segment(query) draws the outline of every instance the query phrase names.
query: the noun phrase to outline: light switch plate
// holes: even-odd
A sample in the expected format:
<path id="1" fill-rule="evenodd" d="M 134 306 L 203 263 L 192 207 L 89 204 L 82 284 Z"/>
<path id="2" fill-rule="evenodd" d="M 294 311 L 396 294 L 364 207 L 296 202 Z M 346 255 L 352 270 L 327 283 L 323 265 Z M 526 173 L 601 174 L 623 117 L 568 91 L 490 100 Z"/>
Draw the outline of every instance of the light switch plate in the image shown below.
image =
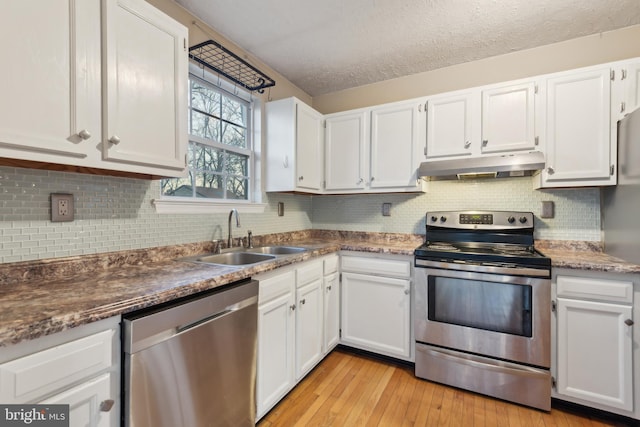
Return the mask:
<path id="1" fill-rule="evenodd" d="M 51 195 L 51 222 L 59 222 L 74 221 L 74 199 L 73 194 L 53 193 Z"/>

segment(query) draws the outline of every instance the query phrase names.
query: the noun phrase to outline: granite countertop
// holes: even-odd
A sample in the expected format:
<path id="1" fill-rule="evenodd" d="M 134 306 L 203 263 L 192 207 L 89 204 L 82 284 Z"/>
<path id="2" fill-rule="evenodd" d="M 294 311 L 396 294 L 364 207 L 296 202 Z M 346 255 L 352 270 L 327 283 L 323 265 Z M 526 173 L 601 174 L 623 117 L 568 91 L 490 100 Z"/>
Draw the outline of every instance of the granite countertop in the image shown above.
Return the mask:
<path id="1" fill-rule="evenodd" d="M 220 266 L 180 261 L 181 258 L 213 251 L 213 243 L 199 243 L 44 260 L 0 264 L 0 347 L 39 337 L 103 319 L 123 314 L 232 283 L 283 266 L 343 250 L 412 256 L 415 248 L 423 243 L 423 236 L 406 234 L 349 232 L 318 230 L 305 231 L 254 237 L 254 246 L 281 245 L 304 246 L 308 251 L 245 267 Z M 604 254 L 597 244 L 549 241 L 536 242 L 536 248 L 551 258 L 553 267 L 624 273 L 640 273 L 640 266 Z"/>

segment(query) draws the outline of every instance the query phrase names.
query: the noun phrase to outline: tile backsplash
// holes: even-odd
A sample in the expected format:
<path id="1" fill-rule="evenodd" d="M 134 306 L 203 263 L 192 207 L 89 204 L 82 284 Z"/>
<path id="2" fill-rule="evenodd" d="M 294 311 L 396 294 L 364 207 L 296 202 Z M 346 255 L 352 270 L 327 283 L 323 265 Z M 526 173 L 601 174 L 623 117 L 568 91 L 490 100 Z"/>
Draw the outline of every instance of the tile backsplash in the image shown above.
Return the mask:
<path id="1" fill-rule="evenodd" d="M 152 181 L 5 167 L 0 167 L 0 263 L 87 254 L 203 241 L 226 237 L 227 214 L 181 214 L 159 215 L 150 202 L 159 195 L 159 181 Z M 249 229 L 256 235 L 316 228 L 323 229 L 423 234 L 424 230 L 424 213 L 429 210 L 480 209 L 529 210 L 539 217 L 544 199 L 555 202 L 555 219 L 536 219 L 536 237 L 541 239 L 599 241 L 601 237 L 600 212 L 600 193 L 598 189 L 532 190 L 531 178 L 513 178 L 508 179 L 464 182 L 450 181 L 429 183 L 429 192 L 424 194 L 400 194 L 333 196 L 312 196 L 269 193 L 262 198 L 269 205 L 262 214 L 241 214 L 242 228 L 233 230 L 235 236 L 245 235 Z M 56 192 L 73 193 L 75 202 L 75 222 L 51 223 L 49 195 Z M 391 216 L 382 216 L 382 203 L 391 203 Z M 277 216 L 277 202 L 285 202 L 285 216 Z"/>

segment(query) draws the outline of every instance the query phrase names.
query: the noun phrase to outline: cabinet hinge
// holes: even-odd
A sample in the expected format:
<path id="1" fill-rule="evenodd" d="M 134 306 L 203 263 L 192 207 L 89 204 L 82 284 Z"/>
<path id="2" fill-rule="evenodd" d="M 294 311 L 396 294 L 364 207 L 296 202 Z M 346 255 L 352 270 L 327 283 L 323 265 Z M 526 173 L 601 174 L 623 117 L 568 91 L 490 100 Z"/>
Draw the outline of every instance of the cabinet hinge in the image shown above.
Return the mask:
<path id="1" fill-rule="evenodd" d="M 625 80 L 627 76 L 627 71 L 626 69 L 622 69 L 621 72 L 621 80 Z"/>
<path id="2" fill-rule="evenodd" d="M 188 165 L 188 154 L 185 154 L 184 162 L 184 166 L 187 167 Z"/>
<path id="3" fill-rule="evenodd" d="M 423 153 L 426 157 L 427 153 L 427 146 L 425 146 L 423 150 Z"/>
<path id="4" fill-rule="evenodd" d="M 556 312 L 557 308 L 557 305 L 555 300 L 552 300 L 551 303 L 551 310 L 552 312 Z"/>
<path id="5" fill-rule="evenodd" d="M 339 329 L 339 338 L 343 337 L 342 336 L 342 329 Z"/>
<path id="6" fill-rule="evenodd" d="M 539 145 L 539 136 L 535 136 L 534 141 L 534 145 L 537 146 Z"/>
<path id="7" fill-rule="evenodd" d="M 183 48 L 186 52 L 187 48 L 187 43 L 186 38 L 183 38 Z"/>
<path id="8" fill-rule="evenodd" d="M 625 112 L 626 108 L 626 104 L 625 102 L 621 102 L 620 108 L 620 112 L 623 113 Z"/>
<path id="9" fill-rule="evenodd" d="M 339 276 L 339 281 L 342 282 L 342 273 L 340 273 Z"/>
<path id="10" fill-rule="evenodd" d="M 610 72 L 610 80 L 613 80 L 611 81 L 615 80 L 615 70 L 612 69 Z"/>
<path id="11" fill-rule="evenodd" d="M 551 379 L 551 384 L 553 389 L 557 389 L 557 385 L 555 377 L 552 376 Z"/>
<path id="12" fill-rule="evenodd" d="M 611 165 L 610 168 L 610 175 L 613 176 L 615 172 L 615 165 Z"/>
<path id="13" fill-rule="evenodd" d="M 323 120 L 323 128 L 327 129 L 326 128 L 326 120 Z"/>
<path id="14" fill-rule="evenodd" d="M 538 86 L 536 83 L 534 86 L 534 94 L 538 94 Z"/>

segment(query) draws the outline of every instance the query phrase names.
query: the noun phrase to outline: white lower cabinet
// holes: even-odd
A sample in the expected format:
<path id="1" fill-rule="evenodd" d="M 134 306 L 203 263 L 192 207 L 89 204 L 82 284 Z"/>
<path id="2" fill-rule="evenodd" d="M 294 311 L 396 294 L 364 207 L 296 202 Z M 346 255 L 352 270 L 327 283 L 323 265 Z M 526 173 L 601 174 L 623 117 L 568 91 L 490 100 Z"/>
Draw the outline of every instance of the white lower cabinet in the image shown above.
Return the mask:
<path id="1" fill-rule="evenodd" d="M 338 345 L 340 338 L 340 284 L 338 268 L 339 256 L 333 255 L 324 260 L 324 276 L 323 280 L 324 302 L 324 323 L 323 346 L 323 352 L 325 355 Z"/>
<path id="2" fill-rule="evenodd" d="M 257 421 L 263 416 L 303 378 L 323 358 L 323 258 L 285 267 L 253 277 L 259 282 L 258 334 L 257 377 L 256 385 Z"/>
<path id="3" fill-rule="evenodd" d="M 634 311 L 633 304 L 635 276 L 612 275 L 560 270 L 554 274 L 554 284 L 556 295 L 556 364 L 555 368 L 556 388 L 553 397 L 640 419 L 637 378 L 634 392 L 634 360 L 638 365 L 638 333 L 634 334 Z"/>
<path id="4" fill-rule="evenodd" d="M 411 261 L 407 258 L 386 258 L 355 256 L 342 256 L 342 279 L 341 288 L 342 294 L 341 343 L 350 346 L 401 359 L 408 360 L 412 359 L 411 318 Z"/>
<path id="5" fill-rule="evenodd" d="M 120 422 L 119 412 L 120 404 L 120 343 L 119 317 L 97 322 L 9 347 L 4 350 L 0 362 L 0 401 L 6 404 L 66 404 L 70 405 L 69 426 L 98 427 L 118 426 Z"/>

